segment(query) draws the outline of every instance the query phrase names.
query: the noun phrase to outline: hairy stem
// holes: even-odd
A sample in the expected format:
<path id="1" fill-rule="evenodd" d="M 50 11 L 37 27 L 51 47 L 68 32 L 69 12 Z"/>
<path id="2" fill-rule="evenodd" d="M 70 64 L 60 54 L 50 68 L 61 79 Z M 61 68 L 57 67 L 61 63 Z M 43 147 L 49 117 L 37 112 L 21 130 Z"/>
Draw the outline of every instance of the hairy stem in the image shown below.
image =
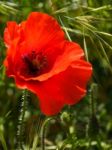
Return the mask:
<path id="1" fill-rule="evenodd" d="M 24 137 L 23 139 L 24 133 L 24 120 L 26 108 L 27 100 L 27 90 L 24 90 L 23 93 L 21 100 L 21 104 L 20 113 L 18 120 L 18 124 L 17 137 L 17 150 L 24 150 L 23 145 L 23 141 Z"/>

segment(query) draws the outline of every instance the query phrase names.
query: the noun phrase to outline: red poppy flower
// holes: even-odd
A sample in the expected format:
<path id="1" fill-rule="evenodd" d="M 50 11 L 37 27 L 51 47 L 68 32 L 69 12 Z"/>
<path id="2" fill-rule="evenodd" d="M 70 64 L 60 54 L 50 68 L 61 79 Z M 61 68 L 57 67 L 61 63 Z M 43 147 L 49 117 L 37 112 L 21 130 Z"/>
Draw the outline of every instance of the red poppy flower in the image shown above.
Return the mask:
<path id="1" fill-rule="evenodd" d="M 12 21 L 7 23 L 7 27 L 4 33 L 4 40 L 7 47 L 7 55 L 5 59 L 4 64 L 6 68 L 7 75 L 14 78 L 17 86 L 22 89 L 26 88 L 35 93 L 39 98 L 40 102 L 40 106 L 43 113 L 47 115 L 53 115 L 58 113 L 62 108 L 65 104 L 71 105 L 77 103 L 86 93 L 86 86 L 87 82 L 91 76 L 92 68 L 90 64 L 84 60 L 84 53 L 80 46 L 76 43 L 67 41 L 65 37 L 64 33 L 60 26 L 54 18 L 46 14 L 37 12 L 32 12 L 29 16 L 27 20 L 19 24 Z"/>

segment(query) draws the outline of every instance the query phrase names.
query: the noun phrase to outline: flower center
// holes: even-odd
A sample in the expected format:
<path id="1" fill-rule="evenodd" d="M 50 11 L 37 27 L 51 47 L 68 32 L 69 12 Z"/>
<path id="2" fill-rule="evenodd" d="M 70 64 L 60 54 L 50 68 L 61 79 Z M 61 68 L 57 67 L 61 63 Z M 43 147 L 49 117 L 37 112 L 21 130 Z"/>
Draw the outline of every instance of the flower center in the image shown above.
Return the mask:
<path id="1" fill-rule="evenodd" d="M 22 57 L 23 61 L 25 65 L 24 71 L 27 72 L 24 74 L 27 74 L 29 76 L 36 76 L 44 72 L 45 69 L 47 65 L 47 61 L 46 56 L 44 56 L 41 52 L 39 53 L 35 53 L 37 52 L 33 51 L 29 54 L 24 54 Z"/>

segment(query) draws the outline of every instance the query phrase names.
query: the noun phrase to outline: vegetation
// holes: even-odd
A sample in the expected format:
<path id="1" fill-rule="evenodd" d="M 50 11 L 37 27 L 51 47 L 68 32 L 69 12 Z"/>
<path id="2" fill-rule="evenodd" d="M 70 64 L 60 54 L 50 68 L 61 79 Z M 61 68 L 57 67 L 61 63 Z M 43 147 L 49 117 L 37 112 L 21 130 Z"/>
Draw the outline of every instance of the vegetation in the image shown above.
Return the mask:
<path id="1" fill-rule="evenodd" d="M 112 12 L 112 0 L 65 0 L 28 0 L 30 1 L 24 0 L 2 0 L 0 3 L 0 150 L 14 150 L 18 149 L 31 150 L 38 150 L 40 149 L 47 150 L 112 150 L 112 80 Z M 19 22 L 26 19 L 28 14 L 33 11 L 44 12 L 55 17 L 58 21 L 62 27 L 66 34 L 66 36 L 70 41 L 74 41 L 80 44 L 84 51 L 86 60 L 92 63 L 93 69 L 93 74 L 92 78 L 87 87 L 88 91 L 86 97 L 77 104 L 71 107 L 65 106 L 63 110 L 56 116 L 50 117 L 46 117 L 41 114 L 38 104 L 37 97 L 33 94 L 28 91 L 24 90 L 17 89 L 13 80 L 9 78 L 5 75 L 5 70 L 3 63 L 6 53 L 6 49 L 4 45 L 3 38 L 4 29 L 5 29 L 7 21 L 12 20 Z"/>

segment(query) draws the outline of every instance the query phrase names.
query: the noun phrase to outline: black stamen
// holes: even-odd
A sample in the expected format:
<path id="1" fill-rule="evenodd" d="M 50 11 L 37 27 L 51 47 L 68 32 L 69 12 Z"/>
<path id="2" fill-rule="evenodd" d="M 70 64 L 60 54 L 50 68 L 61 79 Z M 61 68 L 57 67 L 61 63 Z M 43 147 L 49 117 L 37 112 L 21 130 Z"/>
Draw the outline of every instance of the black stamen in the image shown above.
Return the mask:
<path id="1" fill-rule="evenodd" d="M 46 61 L 45 56 L 41 56 L 43 55 L 39 53 L 40 54 L 36 54 L 35 51 L 32 51 L 31 55 L 27 55 L 29 54 L 23 56 L 22 58 L 24 61 L 24 62 L 28 69 L 28 74 L 31 75 L 36 75 L 40 74 L 41 70 L 42 72 L 43 67 L 47 66 L 46 65 Z"/>
<path id="2" fill-rule="evenodd" d="M 24 59 L 25 62 L 30 72 L 30 73 L 34 73 L 34 74 L 39 71 L 39 68 L 35 65 L 34 65 L 30 59 L 29 60 L 28 56 L 25 56 Z"/>

